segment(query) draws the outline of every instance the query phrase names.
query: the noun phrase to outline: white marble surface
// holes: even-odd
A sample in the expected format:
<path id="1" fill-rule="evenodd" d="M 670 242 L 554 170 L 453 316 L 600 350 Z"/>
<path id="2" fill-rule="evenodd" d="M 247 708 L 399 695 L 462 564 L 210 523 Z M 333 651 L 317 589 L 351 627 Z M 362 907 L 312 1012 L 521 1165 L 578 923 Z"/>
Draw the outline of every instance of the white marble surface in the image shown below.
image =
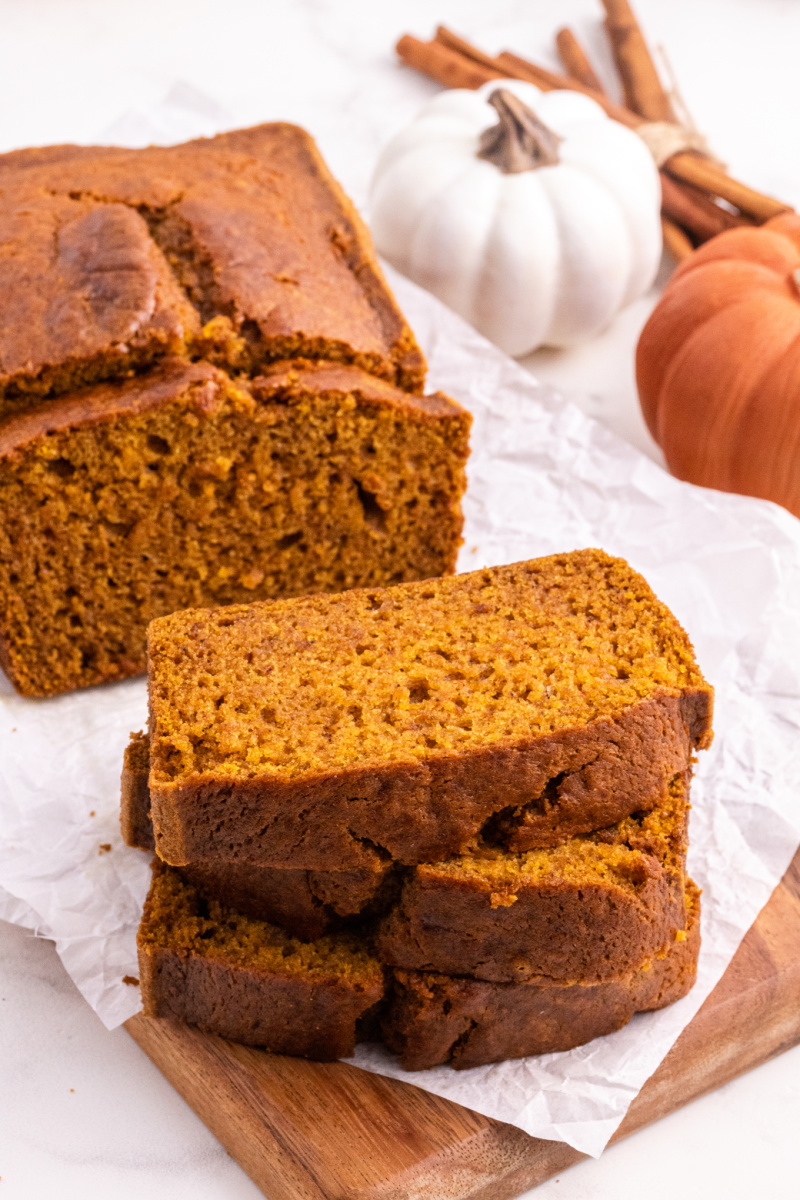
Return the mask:
<path id="1" fill-rule="evenodd" d="M 552 32 L 569 20 L 607 68 L 595 0 L 441 0 L 433 7 L 418 0 L 372 4 L 359 0 L 135 0 L 0 0 L 0 149 L 59 141 L 126 140 L 145 112 L 157 139 L 159 104 L 206 113 L 210 128 L 285 117 L 310 127 L 346 188 L 363 204 L 372 162 L 381 143 L 412 114 L 435 86 L 394 65 L 390 46 L 402 31 L 428 36 L 437 20 L 458 29 L 492 51 L 506 46 L 550 62 Z M 11 1200 L 50 1197 L 245 1198 L 259 1194 L 121 1029 L 109 1034 L 75 991 L 50 945 L 13 926 L 0 925 L 0 1187 Z M 800 3 L 783 0 L 639 0 L 637 7 L 653 40 L 665 44 L 690 108 L 715 149 L 743 179 L 800 206 L 800 73 L 795 69 L 800 36 Z M 800 1047 L 795 1049 L 537 1190 L 542 1198 L 626 1200 L 630 1197 L 737 1200 L 759 1196 L 788 1200 L 800 1195 Z M 526 365 L 655 457 L 638 413 L 632 377 L 632 349 L 656 293 L 629 309 L 600 340 L 572 352 L 540 352 Z"/>

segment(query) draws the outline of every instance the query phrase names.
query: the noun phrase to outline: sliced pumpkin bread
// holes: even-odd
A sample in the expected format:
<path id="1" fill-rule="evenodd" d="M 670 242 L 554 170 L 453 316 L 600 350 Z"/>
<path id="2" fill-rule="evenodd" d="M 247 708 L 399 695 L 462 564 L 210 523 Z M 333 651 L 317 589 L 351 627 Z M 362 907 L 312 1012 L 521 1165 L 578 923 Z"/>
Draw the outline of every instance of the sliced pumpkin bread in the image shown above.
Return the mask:
<path id="1" fill-rule="evenodd" d="M 689 639 L 674 618 L 629 564 L 597 550 L 584 550 L 448 578 L 171 615 L 153 622 L 149 629 L 150 761 L 149 786 L 156 847 L 161 858 L 176 865 L 213 860 L 316 870 L 356 870 L 389 858 L 401 864 L 436 862 L 467 852 L 479 836 L 519 852 L 549 846 L 663 803 L 671 777 L 687 769 L 695 749 L 710 744 L 712 691 L 697 668 Z"/>
<path id="2" fill-rule="evenodd" d="M 603 982 L 562 984 L 544 980 L 505 984 L 427 972 L 383 969 L 362 933 L 337 934 L 302 944 L 267 922 L 252 920 L 208 898 L 181 878 L 180 873 L 157 862 L 138 937 L 141 986 L 146 1016 L 179 1019 L 214 1034 L 277 1052 L 326 1061 L 351 1054 L 357 1041 L 381 1037 L 407 1070 L 422 1069 L 448 1062 L 458 1070 L 504 1059 L 569 1049 L 623 1026 L 637 1012 L 661 1008 L 685 995 L 694 983 L 700 938 L 698 889 L 687 880 L 685 927 L 661 954 Z"/>

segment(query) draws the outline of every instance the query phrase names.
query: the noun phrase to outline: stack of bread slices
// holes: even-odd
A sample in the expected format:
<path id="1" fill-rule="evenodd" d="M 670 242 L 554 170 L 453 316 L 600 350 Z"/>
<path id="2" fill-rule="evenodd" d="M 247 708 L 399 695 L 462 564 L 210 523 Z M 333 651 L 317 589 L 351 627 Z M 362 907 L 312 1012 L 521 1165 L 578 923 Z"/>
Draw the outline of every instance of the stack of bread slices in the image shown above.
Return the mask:
<path id="1" fill-rule="evenodd" d="M 359 1039 L 382 1039 L 410 1070 L 448 1063 L 458 1068 L 572 1047 L 623 1026 L 635 1012 L 659 1008 L 684 995 L 694 982 L 699 944 L 699 895 L 685 870 L 691 768 L 695 751 L 710 744 L 712 697 L 683 630 L 637 572 L 599 550 L 585 550 L 441 579 L 180 613 L 154 621 L 149 629 L 149 732 L 132 736 L 123 770 L 122 825 L 127 843 L 156 851 L 153 879 L 139 934 L 140 976 L 146 1014 L 177 1018 L 232 1039 L 318 1060 L 347 1056 Z"/>

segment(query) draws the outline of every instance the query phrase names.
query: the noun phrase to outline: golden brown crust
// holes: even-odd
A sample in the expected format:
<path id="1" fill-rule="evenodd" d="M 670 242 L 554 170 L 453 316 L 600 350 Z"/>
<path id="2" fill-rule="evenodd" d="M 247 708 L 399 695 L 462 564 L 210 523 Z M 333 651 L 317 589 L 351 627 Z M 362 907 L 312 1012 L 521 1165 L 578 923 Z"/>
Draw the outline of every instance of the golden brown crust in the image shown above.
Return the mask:
<path id="1" fill-rule="evenodd" d="M 397 896 L 399 881 L 391 861 L 374 863 L 374 870 L 321 872 L 255 866 L 247 863 L 194 863 L 180 868 L 182 878 L 206 895 L 248 916 L 276 924 L 301 940 L 313 940 L 353 920 L 385 911 Z M 144 733 L 134 733 L 125 751 L 121 784 L 121 825 L 124 842 L 134 848 L 151 851 L 155 849 L 148 784 L 149 766 L 149 740 Z"/>
<path id="2" fill-rule="evenodd" d="M 139 948 L 139 972 L 145 1015 L 179 1020 L 194 1025 L 206 1032 L 272 1052 L 330 1062 L 352 1055 L 356 1044 L 358 1023 L 381 998 L 381 991 L 366 997 L 339 981 L 313 985 L 301 977 L 273 977 L 199 956 L 184 956 L 166 947 L 148 946 Z"/>
<path id="3" fill-rule="evenodd" d="M 254 378 L 250 386 L 255 396 L 265 400 L 283 395 L 289 395 L 301 388 L 314 391 L 334 392 L 342 394 L 357 394 L 366 402 L 383 403 L 399 410 L 407 409 L 437 417 L 444 416 L 464 415 L 464 409 L 450 398 L 440 393 L 425 395 L 405 391 L 385 380 L 372 376 L 352 365 L 299 358 L 294 360 L 274 362 L 265 367 L 263 373 Z"/>
<path id="4" fill-rule="evenodd" d="M 435 862 L 466 851 L 479 835 L 520 850 L 553 845 L 574 834 L 611 824 L 632 812 L 652 808 L 663 798 L 670 775 L 687 766 L 693 750 L 680 720 L 680 702 L 675 696 L 659 695 L 638 703 L 615 719 L 601 719 L 583 728 L 521 741 L 511 747 L 491 747 L 438 755 L 420 763 L 353 768 L 308 781 L 243 780 L 232 784 L 211 775 L 171 786 L 150 780 L 158 854 L 177 865 L 219 855 L 227 860 L 324 870 L 368 868 L 379 860 L 375 847 L 401 864 Z M 634 761 L 618 758 L 618 744 L 641 737 Z M 591 764 L 598 791 L 586 789 L 585 763 Z M 545 810 L 540 807 L 549 788 L 556 796 Z M 674 738 L 663 739 L 664 728 L 674 731 Z M 565 764 L 576 763 L 574 771 L 564 771 Z"/>
<path id="5" fill-rule="evenodd" d="M 15 299 L 5 306 L 0 331 L 0 416 L 23 410 L 48 393 L 60 392 L 105 378 L 122 376 L 134 369 L 185 351 L 187 340 L 200 331 L 199 317 L 173 276 L 166 258 L 151 238 L 145 220 L 133 209 L 122 204 L 98 205 L 81 197 L 7 188 L 0 211 L 0 240 L 7 249 L 0 259 L 0 292 Z"/>
<path id="6" fill-rule="evenodd" d="M 0 262 L 0 284 L 17 302 L 0 329 L 0 415 L 20 409 L 50 393 L 57 394 L 100 379 L 118 377 L 184 348 L 251 373 L 272 359 L 302 356 L 350 362 L 414 391 L 422 390 L 425 362 L 378 268 L 368 232 L 328 171 L 308 133 L 280 122 L 172 147 L 132 151 L 48 146 L 0 158 L 0 182 L 4 191 L 1 239 L 15 250 Z"/>
<path id="7" fill-rule="evenodd" d="M 673 942 L 663 956 L 624 976 L 591 985 L 579 983 L 563 986 L 538 983 L 495 983 L 416 971 L 394 970 L 390 1003 L 382 1021 L 382 1035 L 390 1049 L 397 1053 L 405 1070 L 420 1070 L 447 1063 L 459 1070 L 508 1059 L 568 1050 L 624 1026 L 636 1012 L 660 1009 L 686 995 L 695 982 L 700 940 L 699 891 L 692 882 L 687 881 L 686 936 Z"/>
<path id="8" fill-rule="evenodd" d="M 82 158 L 95 159 L 100 155 L 126 154 L 125 148 L 108 146 L 83 145 L 64 143 L 46 146 L 20 148 L 0 154 L 0 186 L 6 185 L 19 172 L 39 167 L 60 164 Z"/>
<path id="9" fill-rule="evenodd" d="M 345 257 L 349 267 L 358 278 L 370 305 L 377 314 L 396 365 L 396 379 L 401 386 L 413 392 L 422 390 L 426 368 L 425 360 L 413 334 L 398 308 L 377 261 L 369 231 L 352 203 L 329 171 L 312 139 L 296 126 L 283 125 L 287 141 L 302 133 L 311 171 L 318 173 L 320 180 L 330 193 L 332 213 L 340 211 L 345 219 L 343 225 L 333 227 L 332 236 Z M 262 155 L 260 130 L 270 128 L 263 126 L 219 136 L 223 143 L 235 148 Z"/>
<path id="10" fill-rule="evenodd" d="M 123 840 L 128 846 L 148 851 L 154 850 L 155 844 L 150 813 L 148 781 L 149 765 L 149 740 L 143 732 L 135 732 L 130 734 L 130 740 L 125 749 L 121 777 L 121 794 L 120 821 Z"/>

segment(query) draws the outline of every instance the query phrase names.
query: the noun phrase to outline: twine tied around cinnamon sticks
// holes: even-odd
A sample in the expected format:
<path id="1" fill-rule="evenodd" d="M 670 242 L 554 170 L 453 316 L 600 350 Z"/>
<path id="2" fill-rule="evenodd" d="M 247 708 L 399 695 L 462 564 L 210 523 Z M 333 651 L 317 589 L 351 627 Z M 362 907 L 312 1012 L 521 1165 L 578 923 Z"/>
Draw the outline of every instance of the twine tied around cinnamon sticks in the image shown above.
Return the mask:
<path id="1" fill-rule="evenodd" d="M 447 87 L 477 89 L 490 80 L 513 78 L 531 82 L 542 90 L 568 89 L 578 91 L 597 101 L 610 117 L 635 130 L 648 146 L 660 170 L 662 189 L 662 222 L 666 247 L 679 260 L 699 244 L 728 228 L 761 223 L 792 208 L 731 178 L 710 153 L 704 138 L 678 110 L 677 98 L 664 88 L 628 0 L 601 0 L 606 13 L 606 27 L 623 87 L 626 105 L 618 105 L 609 99 L 576 37 L 568 28 L 558 31 L 556 43 L 566 74 L 554 73 L 507 50 L 491 57 L 441 25 L 432 41 L 426 43 L 409 35 L 402 36 L 395 49 L 403 61 Z"/>
<path id="2" fill-rule="evenodd" d="M 696 151 L 702 154 L 708 154 L 709 150 L 705 137 L 696 130 L 672 122 L 662 121 L 648 121 L 638 125 L 635 131 L 645 143 L 659 169 L 675 154 L 690 151 Z"/>

